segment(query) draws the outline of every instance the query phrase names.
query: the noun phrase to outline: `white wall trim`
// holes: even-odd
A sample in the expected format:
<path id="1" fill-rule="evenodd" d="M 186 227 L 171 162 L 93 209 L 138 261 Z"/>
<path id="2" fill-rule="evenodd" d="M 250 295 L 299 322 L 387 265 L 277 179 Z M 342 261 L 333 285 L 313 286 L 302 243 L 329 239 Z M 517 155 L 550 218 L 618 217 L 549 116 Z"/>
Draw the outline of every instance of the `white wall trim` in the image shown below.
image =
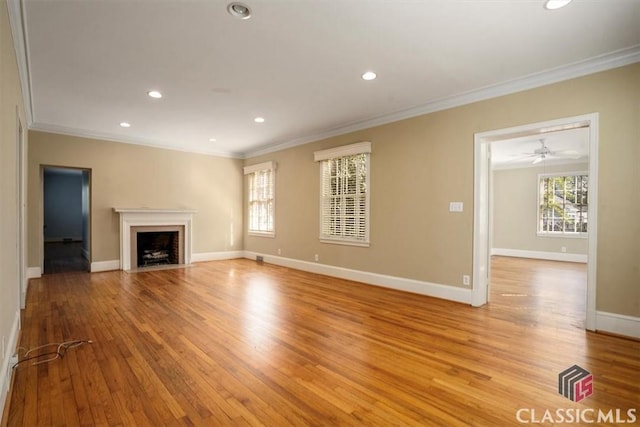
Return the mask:
<path id="1" fill-rule="evenodd" d="M 221 251 L 219 252 L 195 253 L 191 257 L 192 262 L 200 262 L 215 261 L 242 258 L 244 257 L 244 251 Z"/>
<path id="2" fill-rule="evenodd" d="M 586 254 L 563 253 L 559 252 L 553 252 L 537 251 L 501 248 L 491 248 L 491 255 L 525 258 L 529 258 L 547 260 L 568 262 L 587 263 L 588 257 Z"/>
<path id="3" fill-rule="evenodd" d="M 28 279 L 32 279 L 41 278 L 42 274 L 41 269 L 40 267 L 28 267 L 27 270 L 27 277 Z"/>
<path id="4" fill-rule="evenodd" d="M 361 282 L 366 284 L 384 287 L 448 300 L 467 304 L 471 304 L 471 290 L 467 289 L 405 278 L 380 274 L 317 263 L 270 255 L 257 253 L 249 251 L 244 251 L 244 258 L 255 260 L 257 256 L 262 256 L 264 262 L 295 269 L 339 278 Z"/>
<path id="5" fill-rule="evenodd" d="M 619 335 L 640 339 L 640 318 L 612 313 L 597 311 L 596 315 L 597 331 L 612 333 Z"/>
<path id="6" fill-rule="evenodd" d="M 20 328 L 20 312 L 16 311 L 12 327 L 10 331 L 9 339 L 6 343 L 5 352 L 2 356 L 2 364 L 0 367 L 0 419 L 2 416 L 2 411 L 5 406 L 7 395 L 11 382 L 13 371 L 9 365 L 11 362 L 11 357 L 15 352 L 17 347 Z"/>
<path id="7" fill-rule="evenodd" d="M 30 71 L 29 66 L 28 43 L 26 39 L 26 33 L 25 22 L 23 16 L 23 2 L 20 0 L 8 0 L 7 5 L 9 18 L 13 39 L 13 43 L 15 51 L 23 98 L 25 112 L 28 128 L 33 122 L 33 110 Z"/>
<path id="8" fill-rule="evenodd" d="M 90 272 L 99 272 L 116 270 L 120 270 L 120 260 L 107 260 L 109 261 L 104 261 L 92 262 L 90 265 Z"/>

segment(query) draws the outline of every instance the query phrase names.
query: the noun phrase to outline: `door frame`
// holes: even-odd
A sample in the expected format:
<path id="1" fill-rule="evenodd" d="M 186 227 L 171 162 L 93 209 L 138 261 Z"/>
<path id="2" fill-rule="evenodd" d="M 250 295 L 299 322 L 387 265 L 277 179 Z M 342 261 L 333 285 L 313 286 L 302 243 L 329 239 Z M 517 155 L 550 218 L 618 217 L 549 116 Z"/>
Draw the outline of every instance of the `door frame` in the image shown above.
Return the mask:
<path id="1" fill-rule="evenodd" d="M 494 130 L 474 134 L 474 217 L 472 306 L 482 306 L 488 302 L 491 238 L 491 168 L 490 147 L 493 142 L 529 135 L 537 135 L 580 127 L 589 127 L 589 200 L 588 211 L 589 225 L 587 267 L 586 311 L 586 330 L 596 330 L 596 305 L 597 229 L 598 183 L 598 155 L 599 113 L 591 113 L 582 115 Z"/>

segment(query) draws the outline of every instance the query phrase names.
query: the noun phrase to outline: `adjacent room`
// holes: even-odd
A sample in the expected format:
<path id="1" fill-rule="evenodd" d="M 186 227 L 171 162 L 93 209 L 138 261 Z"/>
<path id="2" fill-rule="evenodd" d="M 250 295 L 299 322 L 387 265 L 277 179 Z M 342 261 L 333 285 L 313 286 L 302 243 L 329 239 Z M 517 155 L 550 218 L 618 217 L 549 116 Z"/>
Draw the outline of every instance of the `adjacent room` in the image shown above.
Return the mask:
<path id="1" fill-rule="evenodd" d="M 0 7 L 0 201 L 0 403 L 3 426 L 96 425 L 123 426 L 294 426 L 317 425 L 372 426 L 502 426 L 524 424 L 631 425 L 640 422 L 640 224 L 633 215 L 640 210 L 640 3 L 632 1 L 536 0 L 523 2 L 413 1 L 409 2 L 281 1 L 148 1 L 2 0 Z"/>

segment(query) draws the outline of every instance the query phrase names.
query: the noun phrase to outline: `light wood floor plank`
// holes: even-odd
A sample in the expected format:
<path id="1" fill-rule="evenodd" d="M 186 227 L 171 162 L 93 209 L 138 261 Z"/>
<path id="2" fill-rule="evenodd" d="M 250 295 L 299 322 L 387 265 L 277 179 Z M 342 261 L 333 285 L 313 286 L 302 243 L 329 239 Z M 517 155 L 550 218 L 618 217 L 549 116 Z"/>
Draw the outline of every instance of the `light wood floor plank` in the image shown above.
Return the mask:
<path id="1" fill-rule="evenodd" d="M 18 365 L 6 420 L 9 426 L 69 425 L 148 426 L 260 426 L 303 425 L 495 426 L 516 424 L 517 409 L 593 408 L 606 410 L 640 408 L 640 342 L 584 331 L 586 267 L 578 264 L 496 257 L 492 263 L 491 303 L 479 308 L 245 260 L 200 263 L 190 268 L 144 272 L 62 273 L 31 280 L 20 345 L 25 348 L 75 339 L 90 339 L 93 343 L 69 350 L 64 358 L 35 366 L 27 362 Z M 576 363 L 594 375 L 594 394 L 577 404 L 557 393 L 557 374 Z"/>

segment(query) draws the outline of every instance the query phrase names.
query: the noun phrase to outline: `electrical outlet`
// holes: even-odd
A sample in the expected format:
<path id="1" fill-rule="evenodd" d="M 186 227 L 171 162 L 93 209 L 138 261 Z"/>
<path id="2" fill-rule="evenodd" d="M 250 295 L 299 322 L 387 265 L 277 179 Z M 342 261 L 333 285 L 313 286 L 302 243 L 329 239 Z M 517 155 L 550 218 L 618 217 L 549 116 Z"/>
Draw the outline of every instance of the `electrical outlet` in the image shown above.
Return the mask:
<path id="1" fill-rule="evenodd" d="M 316 262 L 319 261 L 319 255 L 317 254 L 315 254 L 314 259 Z"/>
<path id="2" fill-rule="evenodd" d="M 281 250 L 282 249 L 278 248 L 277 253 L 279 255 L 281 255 Z"/>
<path id="3" fill-rule="evenodd" d="M 468 286 L 470 285 L 470 276 L 468 275 L 464 275 L 462 276 L 463 280 L 463 285 Z"/>
<path id="4" fill-rule="evenodd" d="M 561 252 L 564 253 L 568 252 L 567 251 L 567 248 L 564 246 L 561 247 Z"/>

